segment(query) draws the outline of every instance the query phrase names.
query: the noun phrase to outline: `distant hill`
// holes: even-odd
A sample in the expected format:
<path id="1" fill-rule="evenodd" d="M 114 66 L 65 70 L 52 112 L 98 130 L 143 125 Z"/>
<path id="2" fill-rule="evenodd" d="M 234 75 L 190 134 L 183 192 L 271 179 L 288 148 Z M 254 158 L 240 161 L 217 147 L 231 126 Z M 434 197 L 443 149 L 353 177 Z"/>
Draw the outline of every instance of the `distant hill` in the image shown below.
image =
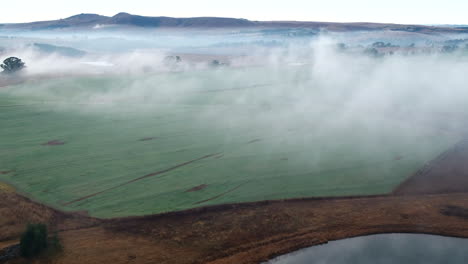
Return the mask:
<path id="1" fill-rule="evenodd" d="M 0 24 L 0 29 L 44 30 L 74 28 L 92 28 L 98 26 L 112 25 L 151 28 L 256 28 L 304 28 L 342 32 L 349 31 L 367 31 L 386 30 L 412 32 L 427 33 L 468 33 L 468 28 L 464 27 L 431 26 L 419 25 L 386 24 L 378 23 L 343 23 L 321 22 L 281 21 L 252 21 L 244 19 L 231 18 L 211 17 L 178 18 L 168 17 L 151 17 L 134 15 L 126 13 L 120 13 L 111 17 L 94 14 L 80 14 L 63 19 L 47 21 L 13 24 Z"/>
<path id="2" fill-rule="evenodd" d="M 57 54 L 62 56 L 73 57 L 81 57 L 87 54 L 86 53 L 86 52 L 73 48 L 69 47 L 57 46 L 49 44 L 41 43 L 35 43 L 34 42 L 33 47 L 42 52 L 50 54 Z"/>

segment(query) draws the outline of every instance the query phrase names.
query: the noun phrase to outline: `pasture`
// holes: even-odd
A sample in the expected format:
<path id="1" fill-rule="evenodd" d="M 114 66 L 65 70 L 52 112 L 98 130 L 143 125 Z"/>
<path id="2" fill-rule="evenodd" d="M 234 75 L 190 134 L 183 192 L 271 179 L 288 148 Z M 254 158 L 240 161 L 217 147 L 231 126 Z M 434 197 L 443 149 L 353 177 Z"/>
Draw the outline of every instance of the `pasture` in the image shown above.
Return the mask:
<path id="1" fill-rule="evenodd" d="M 304 197 L 386 194 L 426 163 L 460 140 L 463 134 L 445 124 L 447 118 L 441 113 L 430 114 L 431 122 L 423 118 L 429 109 L 394 100 L 390 103 L 349 104 L 355 101 L 343 84 L 331 93 L 312 76 L 307 67 L 281 68 L 222 69 L 150 74 L 134 76 L 103 76 L 67 77 L 36 81 L 0 88 L 0 180 L 14 186 L 17 191 L 46 204 L 65 210 L 88 211 L 90 215 L 104 218 L 134 215 L 144 215 L 218 204 Z"/>

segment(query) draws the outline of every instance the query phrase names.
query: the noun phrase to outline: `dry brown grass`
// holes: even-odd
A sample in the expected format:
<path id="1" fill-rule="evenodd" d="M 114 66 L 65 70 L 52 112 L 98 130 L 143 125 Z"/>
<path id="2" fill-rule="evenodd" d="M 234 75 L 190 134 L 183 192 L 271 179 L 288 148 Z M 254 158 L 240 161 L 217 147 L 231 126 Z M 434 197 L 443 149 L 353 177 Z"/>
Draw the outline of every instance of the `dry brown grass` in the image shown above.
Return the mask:
<path id="1" fill-rule="evenodd" d="M 13 192 L 0 192 L 0 246 L 6 246 L 16 242 L 28 222 L 42 222 L 58 232 L 64 246 L 64 252 L 51 259 L 37 259 L 36 263 L 78 264 L 85 263 L 169 263 L 173 264 L 204 263 L 220 264 L 235 263 L 259 263 L 272 257 L 305 247 L 343 238 L 379 233 L 402 232 L 438 234 L 452 236 L 468 237 L 468 223 L 466 215 L 468 211 L 468 192 L 459 192 L 468 189 L 468 183 L 464 177 L 468 169 L 465 165 L 468 148 L 459 147 L 431 163 L 431 167 L 405 183 L 393 195 L 369 197 L 324 199 L 302 199 L 216 206 L 160 215 L 102 220 L 95 219 L 76 213 L 64 213 L 34 202 Z M 20 258 L 11 263 L 25 263 Z"/>
<path id="2" fill-rule="evenodd" d="M 0 193 L 11 193 L 15 192 L 15 191 L 14 187 L 11 186 L 5 183 L 0 182 Z"/>
<path id="3" fill-rule="evenodd" d="M 397 232 L 416 232 L 468 237 L 468 222 L 465 218 L 441 213 L 448 205 L 468 209 L 468 194 L 447 194 L 445 195 L 395 196 L 351 199 L 319 200 L 300 200 L 229 206 L 184 213 L 108 220 L 98 223 L 89 218 L 75 216 L 67 219 L 41 208 L 42 216 L 37 215 L 37 205 L 23 205 L 23 210 L 31 208 L 14 218 L 16 222 L 8 227 L 2 222 L 2 236 L 4 229 L 10 233 L 10 238 L 19 235 L 26 223 L 25 218 L 40 220 L 60 230 L 59 235 L 64 246 L 64 252 L 54 258 L 54 263 L 115 263 L 256 263 L 293 250 L 342 238 L 376 233 Z M 2 210 L 13 210 L 7 208 L 1 203 Z M 48 263 L 49 259 L 37 262 Z"/>

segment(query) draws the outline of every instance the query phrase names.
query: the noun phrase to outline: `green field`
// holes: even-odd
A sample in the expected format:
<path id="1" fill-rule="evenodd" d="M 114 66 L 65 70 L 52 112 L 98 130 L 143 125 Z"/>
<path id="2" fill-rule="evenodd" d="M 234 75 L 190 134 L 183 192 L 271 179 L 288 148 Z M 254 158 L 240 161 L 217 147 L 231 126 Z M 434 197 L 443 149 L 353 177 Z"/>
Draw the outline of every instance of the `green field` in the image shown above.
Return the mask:
<path id="1" fill-rule="evenodd" d="M 65 78 L 32 82 L 0 89 L 0 172 L 0 180 L 11 184 L 19 191 L 37 200 L 64 210 L 85 210 L 96 217 L 110 217 L 151 214 L 217 204 L 301 197 L 383 194 L 388 192 L 424 164 L 448 148 L 460 139 L 460 134 L 428 122 L 413 113 L 411 104 L 405 107 L 398 106 L 398 111 L 390 111 L 392 106 L 379 104 L 349 105 L 349 90 L 338 88 L 332 95 L 303 68 L 282 69 L 252 68 L 165 73 L 128 77 L 124 76 Z M 65 142 L 61 145 L 43 145 L 52 140 Z M 186 192 L 199 185 L 207 185 L 198 191 Z"/>

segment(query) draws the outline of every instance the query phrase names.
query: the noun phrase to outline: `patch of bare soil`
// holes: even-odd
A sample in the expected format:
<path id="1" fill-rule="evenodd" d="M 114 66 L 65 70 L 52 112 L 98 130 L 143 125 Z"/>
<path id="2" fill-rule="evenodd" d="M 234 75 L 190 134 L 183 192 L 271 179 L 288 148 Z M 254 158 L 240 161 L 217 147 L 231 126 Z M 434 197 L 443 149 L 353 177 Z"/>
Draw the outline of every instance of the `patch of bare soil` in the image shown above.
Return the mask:
<path id="1" fill-rule="evenodd" d="M 51 146 L 64 145 L 65 143 L 64 141 L 56 140 L 52 140 L 50 141 L 49 141 L 45 143 L 44 143 L 40 145 L 47 146 Z"/>
<path id="2" fill-rule="evenodd" d="M 3 175 L 11 173 L 13 171 L 0 171 L 0 174 Z"/>
<path id="3" fill-rule="evenodd" d="M 242 186 L 248 183 L 249 182 L 244 182 L 222 193 L 209 198 L 204 200 L 199 201 L 194 203 L 194 205 L 200 204 L 216 199 L 225 195 L 236 190 Z"/>
<path id="4" fill-rule="evenodd" d="M 203 184 L 196 186 L 185 191 L 186 192 L 194 192 L 199 191 L 206 188 L 209 185 Z"/>
<path id="5" fill-rule="evenodd" d="M 246 143 L 249 144 L 250 144 L 261 141 L 261 139 L 254 139 L 248 142 Z"/>
<path id="6" fill-rule="evenodd" d="M 149 141 L 157 139 L 159 137 L 144 137 L 146 138 L 142 138 L 137 141 Z"/>

